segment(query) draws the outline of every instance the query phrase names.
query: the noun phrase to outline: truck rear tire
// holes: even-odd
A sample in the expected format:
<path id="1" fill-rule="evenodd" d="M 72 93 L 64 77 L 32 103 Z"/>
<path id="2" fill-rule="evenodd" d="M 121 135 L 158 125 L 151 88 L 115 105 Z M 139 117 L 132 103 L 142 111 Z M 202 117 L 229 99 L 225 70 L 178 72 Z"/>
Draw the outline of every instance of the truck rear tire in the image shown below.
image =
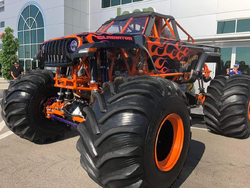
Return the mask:
<path id="1" fill-rule="evenodd" d="M 103 87 L 103 92 L 94 94 L 95 99 L 92 108 L 86 107 L 83 109 L 87 116 L 86 122 L 82 122 L 78 127 L 80 134 L 80 138 L 77 144 L 77 148 L 81 155 L 81 164 L 95 182 L 104 187 L 112 188 L 129 187 L 145 187 L 156 188 L 169 187 L 174 183 L 181 171 L 185 162 L 189 148 L 190 138 L 190 116 L 185 95 L 176 84 L 168 80 L 156 77 L 140 76 L 136 76 L 128 79 L 120 78 L 115 80 L 114 84 L 110 83 L 105 83 Z"/>
<path id="2" fill-rule="evenodd" d="M 250 102 L 249 104 L 250 96 L 250 76 L 244 75 L 228 75 L 224 76 L 218 76 L 212 80 L 207 92 L 205 96 L 204 109 L 204 119 L 208 129 L 212 132 L 218 134 L 230 137 L 239 138 L 244 139 L 249 137 L 250 131 Z"/>
<path id="3" fill-rule="evenodd" d="M 67 125 L 62 123 L 55 122 L 46 118 L 44 112 L 43 113 L 45 107 L 44 105 L 50 97 L 56 97 L 58 89 L 54 87 L 53 73 L 51 71 L 43 70 L 39 70 L 37 71 L 33 71 L 29 74 L 23 76 L 18 80 L 13 82 L 13 83 L 8 89 L 4 91 L 3 99 L 1 103 L 2 111 L 2 117 L 9 128 L 11 130 L 16 134 L 23 138 L 27 139 L 33 142 L 40 142 L 44 143 L 48 139 L 54 140 L 58 136 L 62 136 L 67 129 Z"/>

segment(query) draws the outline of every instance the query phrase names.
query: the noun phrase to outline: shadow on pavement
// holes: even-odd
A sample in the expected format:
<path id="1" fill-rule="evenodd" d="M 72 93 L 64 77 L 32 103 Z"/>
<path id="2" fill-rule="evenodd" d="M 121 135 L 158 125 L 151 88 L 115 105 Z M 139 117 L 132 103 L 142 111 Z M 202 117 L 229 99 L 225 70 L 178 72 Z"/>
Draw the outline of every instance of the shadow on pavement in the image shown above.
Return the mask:
<path id="1" fill-rule="evenodd" d="M 185 166 L 184 166 L 182 171 L 180 175 L 176 181 L 173 186 L 173 188 L 177 188 L 181 186 L 190 175 L 196 167 L 201 159 L 203 155 L 205 150 L 205 146 L 204 144 L 200 142 L 195 140 L 191 140 L 190 144 L 190 148 L 188 156 L 186 162 Z"/>
<path id="2" fill-rule="evenodd" d="M 78 136 L 79 136 L 79 133 L 76 128 L 72 127 L 67 131 L 66 131 L 63 137 L 59 136 L 57 136 L 54 140 L 50 139 L 48 139 L 43 143 L 42 144 L 39 140 L 39 142 L 35 142 L 36 144 L 41 145 L 51 144 L 65 140 Z"/>
<path id="3" fill-rule="evenodd" d="M 75 127 L 71 127 L 71 130 L 66 132 L 64 135 L 64 137 L 60 140 L 64 140 L 74 137 L 79 136 L 79 133 Z"/>

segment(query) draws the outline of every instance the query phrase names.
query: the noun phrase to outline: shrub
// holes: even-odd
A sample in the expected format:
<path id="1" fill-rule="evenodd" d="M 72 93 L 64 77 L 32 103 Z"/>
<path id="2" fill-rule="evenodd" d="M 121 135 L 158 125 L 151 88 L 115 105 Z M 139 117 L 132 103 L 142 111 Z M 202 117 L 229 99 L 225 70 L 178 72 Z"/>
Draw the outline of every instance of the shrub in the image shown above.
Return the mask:
<path id="1" fill-rule="evenodd" d="M 14 37 L 13 32 L 14 30 L 9 27 L 8 26 L 5 30 L 5 31 L 6 32 L 1 34 L 2 44 L 2 49 L 0 52 L 0 63 L 2 66 L 1 71 L 4 78 L 9 80 L 13 79 L 11 75 L 11 70 L 14 65 L 14 62 L 18 61 L 18 57 L 16 54 L 16 53 L 19 48 L 19 43 L 18 39 Z"/>

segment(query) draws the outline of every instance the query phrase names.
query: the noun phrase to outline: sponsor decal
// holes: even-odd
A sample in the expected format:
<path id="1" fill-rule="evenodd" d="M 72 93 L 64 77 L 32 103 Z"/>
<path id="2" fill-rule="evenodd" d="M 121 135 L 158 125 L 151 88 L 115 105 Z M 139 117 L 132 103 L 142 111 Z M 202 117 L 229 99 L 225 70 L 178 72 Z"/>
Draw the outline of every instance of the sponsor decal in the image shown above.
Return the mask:
<path id="1" fill-rule="evenodd" d="M 206 52 L 214 52 L 214 48 L 206 47 L 205 47 L 202 49 Z"/>
<path id="2" fill-rule="evenodd" d="M 188 61 L 180 61 L 181 66 L 184 67 L 190 65 L 193 61 L 198 59 L 198 55 L 194 55 L 194 56 L 188 59 Z"/>
<path id="3" fill-rule="evenodd" d="M 118 36 L 97 36 L 95 37 L 99 40 L 126 40 L 133 41 L 133 38 L 132 37 Z"/>

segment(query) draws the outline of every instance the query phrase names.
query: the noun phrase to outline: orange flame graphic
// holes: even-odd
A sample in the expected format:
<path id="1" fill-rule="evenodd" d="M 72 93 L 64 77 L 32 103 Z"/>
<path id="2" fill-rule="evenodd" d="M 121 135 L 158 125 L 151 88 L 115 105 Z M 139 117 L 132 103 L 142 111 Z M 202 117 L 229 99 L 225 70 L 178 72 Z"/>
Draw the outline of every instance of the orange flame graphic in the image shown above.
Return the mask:
<path id="1" fill-rule="evenodd" d="M 154 41 L 153 42 L 148 39 L 148 46 L 149 52 L 151 55 L 152 56 L 164 57 L 167 56 L 174 60 L 179 60 L 179 61 L 184 57 L 188 55 L 192 50 L 191 50 L 187 47 L 184 45 L 179 46 L 180 42 L 175 43 L 177 44 L 170 43 L 170 41 L 165 41 L 161 44 L 160 38 L 159 38 Z"/>

